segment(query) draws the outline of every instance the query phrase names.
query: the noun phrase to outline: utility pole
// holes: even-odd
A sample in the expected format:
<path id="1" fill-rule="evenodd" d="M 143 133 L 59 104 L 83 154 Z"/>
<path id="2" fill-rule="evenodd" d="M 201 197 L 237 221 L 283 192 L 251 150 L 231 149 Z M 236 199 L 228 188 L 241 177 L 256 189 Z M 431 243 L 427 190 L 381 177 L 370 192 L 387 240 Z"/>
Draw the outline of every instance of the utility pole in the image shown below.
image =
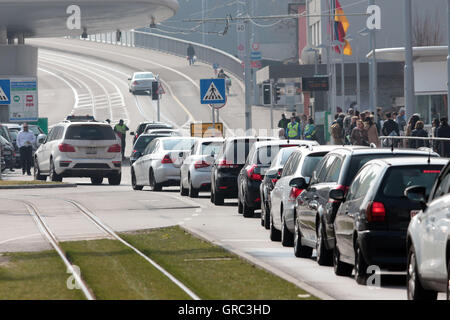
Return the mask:
<path id="1" fill-rule="evenodd" d="M 415 103 L 414 72 L 413 59 L 412 36 L 412 13 L 411 0 L 404 0 L 405 30 L 405 67 L 404 71 L 405 85 L 404 92 L 405 90 L 405 98 L 406 116 L 408 120 L 413 114 L 415 109 Z"/>
<path id="2" fill-rule="evenodd" d="M 370 92 L 370 108 L 373 113 L 375 111 L 378 104 L 378 98 L 377 100 L 378 92 L 377 94 L 378 89 L 377 80 L 377 63 L 375 49 L 376 51 L 376 29 L 369 31 L 370 50 L 372 53 L 372 61 L 370 65 L 371 69 Z M 369 0 L 369 5 L 375 5 L 375 0 Z"/>
<path id="3" fill-rule="evenodd" d="M 251 52 L 251 38 L 250 25 L 251 23 L 249 19 L 245 19 L 245 33 L 246 37 L 245 52 L 246 50 L 245 57 L 245 116 L 245 129 L 248 133 L 252 128 L 252 115 L 251 82 L 251 58 L 250 60 Z M 249 15 L 249 5 L 250 0 L 247 0 L 247 15 Z"/>

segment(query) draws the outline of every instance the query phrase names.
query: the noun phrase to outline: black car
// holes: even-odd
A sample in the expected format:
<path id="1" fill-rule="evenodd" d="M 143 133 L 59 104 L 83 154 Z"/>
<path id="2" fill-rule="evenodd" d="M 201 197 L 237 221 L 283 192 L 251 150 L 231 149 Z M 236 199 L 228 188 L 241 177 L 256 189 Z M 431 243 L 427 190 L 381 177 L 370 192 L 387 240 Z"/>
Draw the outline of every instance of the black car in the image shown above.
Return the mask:
<path id="1" fill-rule="evenodd" d="M 217 205 L 222 205 L 225 198 L 237 198 L 238 194 L 237 181 L 238 176 L 245 163 L 250 150 L 254 143 L 261 141 L 275 140 L 274 138 L 268 137 L 234 137 L 226 139 L 221 153 L 215 160 L 211 172 L 211 202 Z"/>
<path id="2" fill-rule="evenodd" d="M 143 122 L 138 125 L 138 126 L 135 132 L 130 132 L 130 135 L 133 136 L 133 145 L 134 145 L 138 137 L 145 132 L 150 129 L 173 129 L 173 126 L 170 125 L 165 123 L 159 122 Z"/>
<path id="3" fill-rule="evenodd" d="M 395 157 L 439 157 L 438 154 L 424 151 L 403 149 L 376 149 L 361 147 L 341 147 L 327 154 L 317 166 L 309 185 L 298 197 L 296 203 L 296 225 L 295 236 L 298 240 L 295 246 L 295 251 L 297 257 L 311 257 L 313 247 L 317 252 L 317 262 L 321 265 L 331 265 L 333 249 L 335 244 L 334 228 L 333 222 L 342 201 L 330 200 L 330 192 L 336 190 L 343 190 L 345 195 L 358 171 L 368 162 L 375 159 Z"/>
<path id="4" fill-rule="evenodd" d="M 2 173 L 5 169 L 10 168 L 8 169 L 13 169 L 15 165 L 15 157 L 16 155 L 14 146 L 7 140 L 2 136 L 0 134 L 0 142 L 2 150 L 1 154 L 3 159 L 5 163 L 5 167 L 2 167 Z"/>
<path id="5" fill-rule="evenodd" d="M 245 164 L 241 170 L 238 177 L 238 212 L 243 213 L 244 217 L 249 217 L 254 215 L 254 211 L 261 208 L 260 187 L 262 181 L 268 168 L 271 166 L 272 161 L 281 149 L 291 147 L 296 147 L 316 144 L 316 143 L 297 140 L 274 140 L 255 143 L 250 151 Z"/>
<path id="6" fill-rule="evenodd" d="M 147 145 L 155 139 L 161 137 L 169 137 L 172 135 L 170 134 L 141 134 L 136 141 L 133 147 L 133 149 L 132 153 L 130 157 L 130 161 L 131 165 L 137 160 L 141 157 Z"/>
<path id="7" fill-rule="evenodd" d="M 19 131 L 14 129 L 9 129 L 9 133 L 13 142 L 14 143 L 12 143 L 15 149 L 15 166 L 16 168 L 20 168 L 21 164 L 20 163 L 20 154 L 19 149 L 17 145 L 17 138 Z"/>
<path id="8" fill-rule="evenodd" d="M 448 160 L 443 159 L 411 158 L 404 159 L 392 158 L 369 161 L 358 173 L 352 183 L 347 194 L 342 190 L 333 190 L 329 193 L 331 199 L 342 202 L 336 216 L 334 227 L 336 242 L 334 249 L 334 269 L 336 274 L 342 276 L 350 276 L 354 266 L 355 272 L 355 280 L 360 284 L 365 285 L 368 277 L 367 269 L 371 265 L 375 265 L 382 269 L 405 271 L 407 264 L 407 252 L 406 243 L 407 231 L 411 216 L 421 210 L 420 203 L 411 201 L 404 194 L 405 189 L 419 185 L 426 188 L 426 194 L 430 193 L 435 181 L 443 167 L 447 164 Z"/>

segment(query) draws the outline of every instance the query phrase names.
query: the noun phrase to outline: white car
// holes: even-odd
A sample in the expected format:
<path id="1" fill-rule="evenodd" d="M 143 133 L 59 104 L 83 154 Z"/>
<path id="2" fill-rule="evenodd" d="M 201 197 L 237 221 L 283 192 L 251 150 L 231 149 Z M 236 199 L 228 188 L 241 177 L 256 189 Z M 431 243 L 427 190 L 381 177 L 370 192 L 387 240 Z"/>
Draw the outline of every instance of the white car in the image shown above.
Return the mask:
<path id="1" fill-rule="evenodd" d="M 408 260 L 407 273 L 407 296 L 409 300 L 436 300 L 438 292 L 446 292 L 447 300 L 450 300 L 450 188 L 450 163 L 443 170 L 436 182 L 427 201 L 425 187 L 410 187 L 405 192 L 410 200 L 418 201 L 422 203 L 423 211 L 416 214 L 412 212 L 413 217 L 408 228 L 407 239 Z"/>
<path id="2" fill-rule="evenodd" d="M 164 134 L 174 136 L 182 136 L 182 134 L 179 130 L 175 129 L 150 129 L 146 131 L 145 134 L 149 135 Z"/>
<path id="3" fill-rule="evenodd" d="M 180 194 L 184 196 L 189 195 L 189 197 L 194 198 L 198 197 L 199 191 L 210 188 L 211 180 L 211 166 L 214 162 L 215 156 L 219 154 L 223 147 L 224 139 L 220 138 L 206 138 L 200 139 L 193 146 L 189 156 L 184 161 L 181 167 Z"/>
<path id="4" fill-rule="evenodd" d="M 150 186 L 152 191 L 161 191 L 163 186 L 178 186 L 180 183 L 180 168 L 185 158 L 198 138 L 184 137 L 165 137 L 163 138 L 158 138 L 149 143 L 141 157 L 133 163 L 131 170 L 132 186 L 134 190 L 142 190 L 144 186 Z"/>
<path id="5" fill-rule="evenodd" d="M 142 92 L 149 91 L 151 95 L 153 82 L 156 82 L 157 80 L 156 76 L 151 72 L 135 72 L 132 77 L 128 79 L 130 82 L 129 87 L 129 91 L 134 94 L 137 92 Z"/>
<path id="6" fill-rule="evenodd" d="M 90 178 L 93 184 L 101 184 L 104 178 L 108 178 L 109 184 L 114 185 L 119 185 L 121 181 L 121 171 L 122 165 L 121 142 L 117 137 L 112 128 L 108 124 L 93 122 L 75 122 L 65 121 L 52 128 L 47 137 L 37 150 L 34 156 L 34 174 L 36 180 L 46 180 L 47 176 L 53 181 L 62 181 L 63 177 L 86 177 Z"/>

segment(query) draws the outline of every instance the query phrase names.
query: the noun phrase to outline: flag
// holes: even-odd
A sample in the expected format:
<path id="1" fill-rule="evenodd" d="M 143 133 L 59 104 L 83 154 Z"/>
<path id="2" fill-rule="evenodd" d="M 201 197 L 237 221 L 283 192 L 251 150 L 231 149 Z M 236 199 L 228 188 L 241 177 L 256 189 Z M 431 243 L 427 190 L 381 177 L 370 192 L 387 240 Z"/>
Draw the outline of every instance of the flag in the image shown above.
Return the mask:
<path id="1" fill-rule="evenodd" d="M 344 39 L 346 35 L 347 31 L 349 27 L 349 23 L 340 4 L 338 0 L 334 0 L 334 10 L 335 14 L 334 21 L 334 39 L 344 43 L 342 51 L 343 55 L 352 55 L 352 49 L 349 42 Z M 341 49 L 339 46 L 335 46 L 336 52 L 341 53 Z"/>

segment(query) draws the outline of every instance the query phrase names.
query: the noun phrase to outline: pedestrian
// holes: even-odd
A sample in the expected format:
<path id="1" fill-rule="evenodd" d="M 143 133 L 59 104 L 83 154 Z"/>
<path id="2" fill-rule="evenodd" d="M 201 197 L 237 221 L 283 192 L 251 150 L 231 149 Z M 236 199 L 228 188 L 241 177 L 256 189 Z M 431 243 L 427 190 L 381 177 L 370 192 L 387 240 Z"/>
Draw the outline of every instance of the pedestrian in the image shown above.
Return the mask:
<path id="1" fill-rule="evenodd" d="M 301 129 L 301 139 L 305 139 L 305 133 L 306 127 L 309 123 L 309 120 L 307 115 L 306 114 L 302 114 L 300 123 Z"/>
<path id="2" fill-rule="evenodd" d="M 278 123 L 278 128 L 283 128 L 285 131 L 287 128 L 287 124 L 288 126 L 289 120 L 285 117 L 287 116 L 283 113 L 281 117 L 282 117 L 280 121 Z"/>
<path id="3" fill-rule="evenodd" d="M 380 143 L 378 133 L 376 126 L 374 122 L 374 118 L 372 117 L 366 117 L 365 126 L 364 130 L 365 129 L 367 133 L 368 141 L 369 145 L 373 143 L 378 149 L 380 147 Z"/>
<path id="4" fill-rule="evenodd" d="M 402 135 L 403 135 L 407 124 L 406 119 L 406 113 L 405 108 L 401 108 L 400 111 L 399 115 L 397 116 L 396 121 L 399 126 L 401 136 Z"/>
<path id="5" fill-rule="evenodd" d="M 301 139 L 300 136 L 301 132 L 300 123 L 296 121 L 295 117 L 293 115 L 291 118 L 291 122 L 288 123 L 286 134 L 286 138 L 291 139 L 297 140 Z"/>
<path id="6" fill-rule="evenodd" d="M 331 136 L 333 139 L 333 144 L 338 145 L 344 145 L 343 122 L 343 121 L 339 114 L 335 114 L 335 120 L 330 127 L 330 132 Z"/>
<path id="7" fill-rule="evenodd" d="M 420 119 L 419 115 L 415 114 L 409 119 L 405 134 L 408 138 L 409 137 L 412 135 L 412 132 L 415 128 L 416 123 L 420 120 Z M 413 140 L 407 139 L 409 140 L 405 140 L 405 148 L 409 148 L 410 146 L 410 142 Z"/>
<path id="8" fill-rule="evenodd" d="M 317 140 L 316 137 L 316 128 L 314 122 L 315 121 L 311 118 L 308 119 L 308 124 L 306 124 L 304 131 L 304 139 L 307 140 Z"/>
<path id="9" fill-rule="evenodd" d="M 292 117 L 294 117 L 296 122 L 298 122 L 300 124 L 301 121 L 299 115 L 298 117 L 294 111 L 292 114 Z"/>
<path id="10" fill-rule="evenodd" d="M 383 136 L 393 136 L 391 137 L 397 136 L 397 138 L 400 134 L 399 128 L 397 123 L 393 120 L 392 119 L 392 114 L 388 112 L 387 114 L 386 112 L 386 119 L 387 119 L 384 123 L 381 131 Z M 387 139 L 387 138 L 383 140 L 383 146 L 388 147 L 392 146 L 397 147 L 399 142 L 394 139 Z"/>
<path id="11" fill-rule="evenodd" d="M 364 129 L 364 125 L 362 121 L 357 119 L 356 123 L 356 127 L 352 129 L 351 138 L 351 143 L 352 145 L 361 146 L 369 146 L 367 133 Z"/>
<path id="12" fill-rule="evenodd" d="M 436 129 L 438 139 L 439 138 L 450 138 L 450 127 L 448 124 L 448 120 L 446 117 L 442 117 L 444 118 L 441 118 L 440 126 Z M 438 141 L 438 152 L 441 156 L 446 157 L 450 157 L 450 141 Z"/>
<path id="13" fill-rule="evenodd" d="M 129 128 L 125 125 L 123 120 L 121 118 L 119 122 L 114 128 L 114 130 L 121 140 L 122 154 L 122 158 L 124 157 L 124 153 L 126 145 L 126 132 L 129 131 Z"/>
<path id="14" fill-rule="evenodd" d="M 384 124 L 383 109 L 381 107 L 377 107 L 376 112 L 377 110 L 377 113 L 375 119 L 376 120 L 375 123 L 377 127 L 378 131 L 378 134 L 380 134 L 382 133 L 382 129 Z"/>
<path id="15" fill-rule="evenodd" d="M 30 132 L 27 123 L 22 124 L 22 129 L 18 134 L 16 142 L 19 149 L 21 165 L 23 174 L 27 173 L 27 175 L 31 176 L 32 156 L 33 145 L 37 142 L 34 133 Z"/>
<path id="16" fill-rule="evenodd" d="M 431 134 L 432 138 L 436 138 L 437 136 L 437 128 L 438 128 L 440 123 L 439 119 L 435 118 L 432 122 L 432 129 Z M 432 146 L 433 149 L 436 153 L 438 149 L 438 141 L 434 141 L 433 139 Z"/>
<path id="17" fill-rule="evenodd" d="M 411 135 L 414 137 L 427 137 L 429 136 L 427 131 L 425 130 L 424 129 L 424 122 L 422 121 L 417 121 L 416 125 L 414 130 L 413 130 Z M 417 149 L 423 147 L 428 147 L 428 141 L 421 140 L 417 139 L 411 139 L 410 148 L 415 148 Z"/>
<path id="18" fill-rule="evenodd" d="M 193 46 L 191 45 L 193 44 L 189 44 L 188 48 L 187 49 L 187 57 L 189 61 L 189 65 L 193 65 L 194 63 L 195 50 Z"/>
<path id="19" fill-rule="evenodd" d="M 346 143 L 349 144 L 351 143 L 350 138 L 352 131 L 351 124 L 352 126 L 353 120 L 352 120 L 354 113 L 354 111 L 351 107 L 348 111 L 346 116 L 345 117 L 343 122 L 345 139 L 346 139 Z"/>

